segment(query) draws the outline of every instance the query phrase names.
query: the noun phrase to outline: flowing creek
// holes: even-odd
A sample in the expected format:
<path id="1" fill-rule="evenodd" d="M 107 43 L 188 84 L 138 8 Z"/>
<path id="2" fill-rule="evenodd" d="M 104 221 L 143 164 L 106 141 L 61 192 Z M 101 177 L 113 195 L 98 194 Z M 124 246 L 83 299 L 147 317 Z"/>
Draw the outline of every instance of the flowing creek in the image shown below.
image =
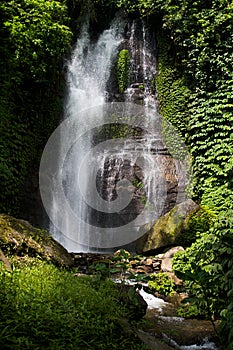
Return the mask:
<path id="1" fill-rule="evenodd" d="M 154 269 L 151 273 L 161 272 L 162 262 L 163 258 L 161 254 L 152 258 L 131 255 L 130 259 L 122 260 L 121 263 L 132 265 L 122 272 L 112 272 L 109 277 L 118 285 L 120 290 L 125 286 L 129 288 L 133 286 L 136 287 L 139 294 L 147 304 L 147 308 L 146 313 L 143 318 L 146 322 L 142 324 L 141 329 L 138 334 L 145 343 L 153 350 L 170 350 L 174 349 L 189 350 L 221 350 L 217 346 L 217 339 L 214 331 L 213 326 L 209 320 L 191 319 L 186 319 L 177 315 L 177 308 L 185 295 L 176 293 L 174 297 L 167 297 L 163 295 L 156 295 L 149 291 L 148 282 L 142 281 L 144 277 L 150 277 L 150 273 L 142 270 L 143 266 L 148 268 L 147 262 L 154 265 Z M 83 254 L 76 254 L 76 265 L 79 266 L 79 272 L 92 275 L 93 271 L 90 267 L 102 262 L 107 264 L 111 261 L 110 271 L 117 270 L 117 265 L 119 261 L 116 257 L 118 252 L 113 255 Z M 218 322 L 214 323 L 217 327 Z"/>
<path id="2" fill-rule="evenodd" d="M 147 311 L 144 319 L 149 321 L 149 325 L 144 329 L 150 336 L 152 343 L 158 339 L 162 340 L 168 346 L 163 349 L 167 350 L 171 349 L 192 350 L 219 350 L 216 344 L 213 340 L 216 336 L 214 333 L 212 325 L 210 321 L 193 319 L 187 319 L 177 316 L 177 306 L 169 302 L 164 301 L 162 298 L 157 297 L 152 294 L 145 291 L 147 285 L 146 284 L 138 291 L 147 304 Z M 131 285 L 136 284 L 125 280 L 124 283 Z M 116 278 L 115 283 L 121 283 L 122 281 Z"/>
<path id="3" fill-rule="evenodd" d="M 143 289 L 140 290 L 140 294 L 147 303 L 148 305 L 148 310 L 147 314 L 146 319 L 156 322 L 156 328 L 162 330 L 164 329 L 164 332 L 161 332 L 162 338 L 172 347 L 176 349 L 187 350 L 197 349 L 198 350 L 216 350 L 218 349 L 215 343 L 209 340 L 207 336 L 202 336 L 203 328 L 207 333 L 211 331 L 212 326 L 209 321 L 193 320 L 187 320 L 181 317 L 173 316 L 171 315 L 175 314 L 174 306 L 170 303 L 168 303 L 163 300 L 152 295 L 147 293 Z M 178 345 L 180 342 L 183 335 L 183 340 L 184 344 L 187 341 L 189 345 Z M 199 344 L 192 344 L 192 342 L 195 338 L 195 337 L 199 340 Z M 169 332 L 169 328 L 170 330 L 170 335 Z M 176 333 L 176 337 L 174 336 Z"/>

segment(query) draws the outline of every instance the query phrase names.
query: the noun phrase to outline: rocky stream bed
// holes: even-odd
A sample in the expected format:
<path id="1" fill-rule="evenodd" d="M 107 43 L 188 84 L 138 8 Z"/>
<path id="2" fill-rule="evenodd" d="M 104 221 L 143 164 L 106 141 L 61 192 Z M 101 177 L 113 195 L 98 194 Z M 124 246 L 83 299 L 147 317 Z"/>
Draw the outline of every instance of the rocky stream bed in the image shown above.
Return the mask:
<path id="1" fill-rule="evenodd" d="M 131 254 L 124 250 L 120 250 L 112 254 L 103 254 L 68 253 L 64 248 L 45 232 L 35 228 L 25 221 L 16 219 L 6 215 L 0 215 L 0 259 L 9 271 L 11 268 L 10 258 L 13 254 L 15 260 L 21 261 L 35 257 L 39 257 L 44 260 L 50 261 L 58 265 L 74 269 L 74 278 L 85 275 L 93 275 L 100 278 L 111 278 L 117 284 L 126 304 L 132 311 L 132 320 L 143 320 L 139 328 L 135 329 L 127 319 L 121 326 L 128 331 L 136 333 L 152 350 L 167 350 L 171 349 L 192 350 L 221 350 L 217 345 L 217 337 L 211 321 L 178 317 L 177 310 L 182 300 L 186 298 L 183 281 L 178 278 L 172 270 L 172 258 L 175 253 L 184 249 L 180 246 L 171 248 L 164 253 L 152 256 L 144 256 L 136 254 Z M 149 288 L 149 281 L 159 275 L 168 276 L 168 280 L 172 282 L 175 292 L 162 294 L 158 283 L 158 290 Z M 215 327 L 218 328 L 218 322 L 215 322 Z"/>
<path id="2" fill-rule="evenodd" d="M 126 251 L 120 250 L 111 255 L 91 254 L 72 254 L 75 266 L 80 270 L 78 274 L 106 274 L 116 282 L 120 288 L 129 289 L 134 286 L 139 301 L 140 315 L 144 314 L 142 324 L 138 330 L 135 330 L 140 338 L 153 350 L 167 350 L 171 349 L 192 350 L 216 350 L 220 349 L 217 345 L 217 336 L 211 321 L 199 319 L 186 319 L 177 315 L 177 311 L 180 304 L 187 296 L 183 291 L 183 281 L 178 278 L 172 270 L 172 258 L 175 252 L 183 250 L 181 246 L 171 248 L 167 252 L 153 256 L 132 255 Z M 164 295 L 152 290 L 148 287 L 148 282 L 156 273 L 165 274 L 169 277 L 180 292 L 175 292 L 168 295 Z M 215 321 L 215 327 L 218 328 L 218 321 Z"/>

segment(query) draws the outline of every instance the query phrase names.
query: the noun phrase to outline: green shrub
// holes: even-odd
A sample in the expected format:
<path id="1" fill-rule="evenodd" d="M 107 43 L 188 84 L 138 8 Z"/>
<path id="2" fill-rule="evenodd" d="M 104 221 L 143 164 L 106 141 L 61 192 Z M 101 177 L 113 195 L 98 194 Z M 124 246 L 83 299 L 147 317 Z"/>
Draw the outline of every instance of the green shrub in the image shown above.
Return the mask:
<path id="1" fill-rule="evenodd" d="M 0 326 L 0 348 L 5 349 L 75 349 L 99 350 L 110 349 L 129 349 L 136 350 L 143 349 L 142 345 L 132 337 L 126 336 L 119 330 L 121 318 L 126 316 L 126 310 L 117 303 L 118 292 L 113 282 L 107 281 L 97 284 L 89 277 L 76 277 L 70 272 L 59 269 L 48 263 L 34 260 L 32 264 L 20 268 L 15 268 L 12 273 L 6 272 L 1 264 L 0 281 L 1 285 L 0 298 L 1 307 Z"/>
<path id="2" fill-rule="evenodd" d="M 148 286 L 151 291 L 156 292 L 159 294 L 167 296 L 171 296 L 174 292 L 174 286 L 175 286 L 174 282 L 167 274 L 163 273 L 157 273 L 153 275 L 153 279 L 148 282 Z"/>
<path id="3" fill-rule="evenodd" d="M 210 319 L 222 317 L 221 330 L 222 337 L 227 350 L 231 349 L 230 344 L 232 345 L 233 335 L 230 331 L 232 326 L 233 302 L 233 287 L 232 282 L 233 274 L 232 270 L 233 264 L 233 211 L 227 211 L 220 214 L 215 221 L 214 224 L 207 233 L 202 233 L 198 239 L 188 248 L 183 252 L 176 253 L 173 259 L 173 267 L 174 271 L 178 277 L 186 281 L 186 289 L 189 295 L 188 301 L 196 307 L 200 316 L 204 316 Z"/>
<path id="4" fill-rule="evenodd" d="M 200 310 L 198 308 L 196 304 L 185 303 L 180 305 L 177 311 L 177 315 L 180 317 L 189 318 L 197 318 L 201 316 L 200 314 Z"/>
<path id="5" fill-rule="evenodd" d="M 190 246 L 200 235 L 202 233 L 209 231 L 209 230 L 213 224 L 214 220 L 216 216 L 212 210 L 211 210 L 206 206 L 200 206 L 200 208 L 196 211 L 192 213 L 188 219 L 188 224 L 187 228 L 183 231 L 178 241 L 178 244 L 180 244 L 185 247 Z"/>
<path id="6" fill-rule="evenodd" d="M 0 4 L 0 54 L 1 58 L 0 67 L 0 151 L 1 155 L 0 180 L 2 187 L 0 195 L 0 211 L 17 215 L 20 209 L 23 187 L 30 167 L 39 168 L 39 160 L 45 144 L 49 136 L 56 126 L 59 118 L 59 114 L 62 106 L 61 96 L 62 84 L 61 63 L 70 48 L 72 36 L 71 30 L 68 26 L 69 20 L 67 13 L 68 9 L 64 1 L 28 0 L 2 0 Z"/>

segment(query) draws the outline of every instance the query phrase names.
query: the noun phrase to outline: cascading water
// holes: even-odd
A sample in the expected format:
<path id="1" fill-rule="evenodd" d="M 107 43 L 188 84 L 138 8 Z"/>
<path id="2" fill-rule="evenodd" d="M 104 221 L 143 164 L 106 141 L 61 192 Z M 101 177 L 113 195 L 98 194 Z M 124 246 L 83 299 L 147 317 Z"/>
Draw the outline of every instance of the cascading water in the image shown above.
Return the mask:
<path id="1" fill-rule="evenodd" d="M 106 86 L 110 75 L 111 69 L 112 61 L 117 52 L 117 48 L 123 39 L 122 33 L 123 29 L 123 22 L 118 19 L 113 22 L 113 23 L 110 29 L 104 31 L 95 44 L 92 42 L 88 33 L 88 26 L 85 26 L 82 32 L 80 39 L 78 39 L 70 64 L 68 66 L 68 99 L 65 112 L 67 117 L 73 116 L 77 116 L 77 111 L 101 104 L 105 102 Z"/>
<path id="2" fill-rule="evenodd" d="M 138 21 L 133 21 L 130 27 L 129 49 L 130 51 L 131 60 L 130 79 L 131 85 L 126 91 L 127 96 L 126 97 L 127 101 L 132 101 L 136 92 L 138 92 L 138 99 L 142 99 L 145 107 L 149 107 L 157 111 L 157 99 L 155 95 L 155 91 L 153 91 L 155 83 L 155 77 L 157 73 L 157 67 L 156 58 L 155 45 L 154 41 L 149 32 L 144 22 Z"/>
<path id="3" fill-rule="evenodd" d="M 87 109 L 91 107 L 103 105 L 105 101 L 106 91 L 106 87 L 110 74 L 112 62 L 117 51 L 117 48 L 123 39 L 122 33 L 125 23 L 117 18 L 112 24 L 110 29 L 105 30 L 95 44 L 90 38 L 88 31 L 88 25 L 84 26 L 80 37 L 77 41 L 71 60 L 68 65 L 68 73 L 67 77 L 68 83 L 68 90 L 65 111 L 65 118 L 71 118 L 78 119 L 80 126 L 86 122 L 86 118 L 85 113 L 80 115 L 80 111 Z M 88 215 L 86 207 L 82 202 L 82 198 L 78 195 L 80 185 L 85 194 L 88 184 L 88 169 L 86 172 L 86 177 L 82 179 L 82 184 L 78 183 L 77 178 L 77 174 L 80 163 L 91 144 L 92 135 L 88 134 L 82 138 L 80 143 L 71 149 L 66 165 L 63 169 L 63 173 L 61 176 L 65 179 L 64 184 L 66 195 L 72 206 L 73 210 L 78 211 L 81 216 L 86 220 Z M 62 243 L 67 249 L 73 251 L 90 249 L 79 244 L 79 237 L 77 236 L 72 239 L 65 237 L 53 224 L 53 219 L 50 225 L 50 229 L 56 239 Z M 55 217 L 60 214 L 60 208 L 57 208 L 56 201 L 52 200 L 52 216 Z M 61 143 L 60 147 L 69 142 L 69 134 L 67 135 L 61 135 Z M 62 220 L 66 221 L 66 230 L 69 231 L 70 222 L 65 216 Z M 82 225 L 76 229 L 79 236 L 82 231 Z"/>
<path id="4" fill-rule="evenodd" d="M 56 160 L 49 156 L 46 164 L 53 163 L 49 171 L 53 178 L 50 194 L 44 194 L 44 201 L 50 205 L 49 215 L 51 220 L 50 230 L 56 239 L 70 251 L 111 251 L 134 241 L 147 231 L 156 219 L 170 209 L 177 202 L 177 192 L 173 189 L 179 187 L 179 167 L 171 159 L 162 137 L 161 120 L 157 113 L 157 99 L 152 87 L 156 72 L 155 52 L 151 51 L 150 37 L 144 24 L 138 21 L 131 24 L 127 33 L 125 21 L 116 19 L 108 30 L 104 31 L 95 43 L 90 39 L 87 27 L 84 28 L 82 34 L 78 40 L 68 67 L 68 91 L 65 109 L 65 119 L 59 130 L 52 139 L 50 149 L 55 143 L 60 152 Z M 131 57 L 130 80 L 129 85 L 124 94 L 125 102 L 113 102 L 107 103 L 106 98 L 110 92 L 114 97 L 114 92 L 106 91 L 112 78 L 113 65 L 121 48 L 128 49 Z"/>

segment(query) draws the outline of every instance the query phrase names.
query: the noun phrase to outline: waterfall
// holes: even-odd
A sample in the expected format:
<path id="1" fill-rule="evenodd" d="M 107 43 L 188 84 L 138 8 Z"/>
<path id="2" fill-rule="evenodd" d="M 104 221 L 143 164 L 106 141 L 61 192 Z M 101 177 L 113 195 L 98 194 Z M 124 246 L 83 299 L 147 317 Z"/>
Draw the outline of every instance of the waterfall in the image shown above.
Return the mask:
<path id="1" fill-rule="evenodd" d="M 179 172 L 180 162 L 173 162 L 163 140 L 161 119 L 157 112 L 157 102 L 156 93 L 152 87 L 156 72 L 156 57 L 153 41 L 144 23 L 138 20 L 128 24 L 128 31 L 124 20 L 118 18 L 113 21 L 110 28 L 104 31 L 95 42 L 88 33 L 88 26 L 84 26 L 68 65 L 67 82 L 67 97 L 65 107 L 64 120 L 48 142 L 44 158 L 44 171 L 50 179 L 50 190 L 42 192 L 43 201 L 51 219 L 50 230 L 58 241 L 70 251 L 76 252 L 83 251 L 109 251 L 130 244 L 150 229 L 155 220 L 173 207 L 178 198 L 179 186 Z M 116 86 L 108 83 L 113 80 L 114 64 L 122 47 L 128 49 L 131 59 L 129 85 L 124 94 L 125 102 L 114 102 L 114 96 L 111 103 L 107 102 L 108 93 L 117 96 Z M 56 149 L 58 157 L 53 157 Z M 182 185 L 187 180 L 182 178 Z M 43 188 L 43 176 L 41 182 Z"/>
<path id="2" fill-rule="evenodd" d="M 110 74 L 113 57 L 116 56 L 117 48 L 123 39 L 123 21 L 117 18 L 112 24 L 110 28 L 104 31 L 100 36 L 96 43 L 92 42 L 88 33 L 88 26 L 85 25 L 75 47 L 71 60 L 68 66 L 68 99 L 65 112 L 67 117 L 76 116 L 77 112 L 85 108 L 101 104 L 105 102 L 106 87 Z"/>
<path id="3" fill-rule="evenodd" d="M 67 83 L 67 96 L 65 108 L 65 118 L 78 120 L 79 127 L 86 123 L 86 115 L 79 112 L 92 107 L 104 105 L 107 92 L 106 85 L 109 79 L 112 64 L 117 52 L 117 48 L 123 39 L 124 20 L 116 18 L 109 29 L 105 30 L 99 37 L 97 41 L 93 42 L 90 37 L 88 24 L 84 25 L 80 36 L 78 39 L 70 61 L 68 64 Z M 83 169 L 87 176 L 77 179 L 77 174 L 79 170 L 80 164 L 86 153 L 91 147 L 92 135 L 89 133 L 70 149 L 62 175 L 66 196 L 70 203 L 74 211 L 78 213 L 84 220 L 88 220 L 89 215 L 86 205 L 83 205 L 83 199 L 80 195 L 80 186 L 83 194 L 87 191 L 89 176 L 89 169 Z M 51 221 L 50 230 L 53 234 L 54 238 L 64 245 L 69 251 L 89 251 L 89 245 L 85 245 L 79 244 L 81 233 L 83 229 L 81 220 L 79 225 L 76 229 L 76 235 L 73 237 L 64 236 L 56 227 L 53 223 L 60 214 L 60 210 L 57 206 L 56 200 L 52 200 L 52 217 L 56 219 Z M 72 231 L 71 223 L 65 215 L 63 219 L 65 227 L 65 231 Z M 69 133 L 61 136 L 61 147 L 69 142 Z"/>

